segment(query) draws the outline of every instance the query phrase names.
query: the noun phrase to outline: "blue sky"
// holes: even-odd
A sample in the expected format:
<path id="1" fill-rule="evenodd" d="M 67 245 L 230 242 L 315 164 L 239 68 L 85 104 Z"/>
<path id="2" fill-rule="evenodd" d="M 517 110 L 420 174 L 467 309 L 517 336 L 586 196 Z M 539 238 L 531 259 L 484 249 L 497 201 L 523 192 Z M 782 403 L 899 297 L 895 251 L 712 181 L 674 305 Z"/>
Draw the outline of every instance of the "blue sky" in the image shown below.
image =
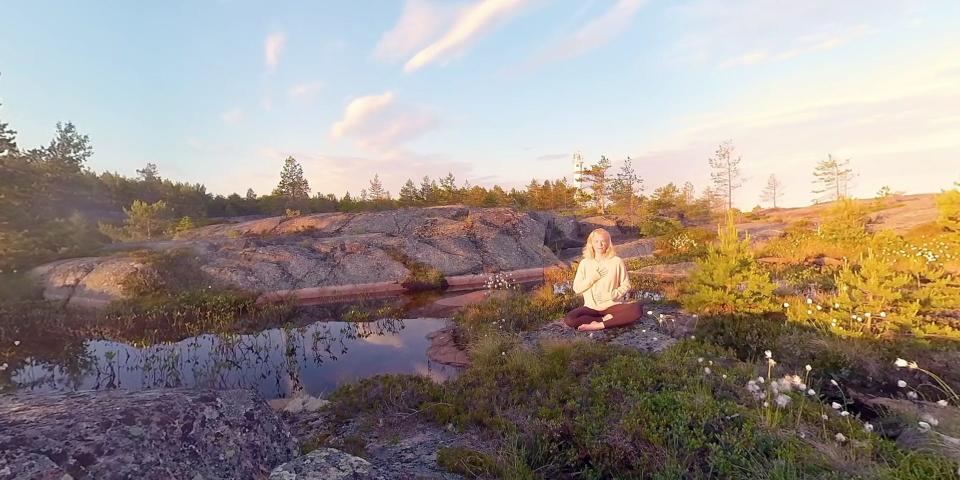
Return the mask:
<path id="1" fill-rule="evenodd" d="M 394 193 L 408 177 L 453 175 L 474 184 L 521 186 L 533 179 L 572 177 L 570 155 L 579 149 L 589 163 L 605 153 L 617 165 L 629 155 L 650 190 L 667 182 L 692 181 L 699 191 L 708 184 L 707 159 L 720 141 L 731 139 L 741 154 L 745 180 L 734 201 L 744 209 L 755 205 L 767 176 L 777 174 L 786 185 L 786 204 L 809 203 L 813 165 L 829 153 L 849 159 L 858 176 L 853 193 L 871 197 L 882 185 L 909 192 L 939 191 L 960 177 L 960 3 L 953 1 L 851 1 L 693 0 L 678 2 L 631 0 L 556 1 L 536 0 L 293 2 L 270 6 L 262 2 L 24 2 L 3 0 L 4 26 L 0 33 L 0 116 L 17 130 L 23 147 L 47 143 L 57 121 L 71 121 L 91 137 L 96 152 L 89 166 L 130 175 L 150 161 L 168 178 L 204 183 L 214 193 L 269 192 L 276 183 L 284 156 L 298 157 L 315 192 L 356 194 L 376 172 Z"/>

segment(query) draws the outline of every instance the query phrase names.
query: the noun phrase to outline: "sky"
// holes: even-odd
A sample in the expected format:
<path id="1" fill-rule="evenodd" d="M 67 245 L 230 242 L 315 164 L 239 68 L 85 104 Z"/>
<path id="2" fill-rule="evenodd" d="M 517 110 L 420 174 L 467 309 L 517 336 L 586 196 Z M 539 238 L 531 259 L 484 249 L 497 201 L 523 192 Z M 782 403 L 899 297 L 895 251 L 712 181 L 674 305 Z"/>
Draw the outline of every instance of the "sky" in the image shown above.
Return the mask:
<path id="1" fill-rule="evenodd" d="M 708 159 L 721 141 L 731 140 L 740 158 L 743 181 L 733 198 L 736 206 L 752 208 L 771 173 L 784 183 L 783 206 L 810 204 L 814 164 L 830 155 L 849 161 L 857 175 L 851 194 L 871 198 L 883 186 L 910 193 L 937 192 L 960 180 L 960 1 L 875 0 L 785 2 L 777 0 L 416 0 L 329 2 L 179 1 L 155 2 L 0 1 L 0 118 L 16 130 L 21 148 L 48 144 L 58 121 L 70 121 L 90 137 L 95 153 L 88 166 L 133 176 L 147 163 L 155 163 L 165 179 L 204 183 L 212 193 L 270 193 L 288 154 L 298 159 L 314 192 L 356 195 L 376 173 L 394 196 L 406 179 L 437 178 L 452 172 L 460 183 L 522 187 L 534 179 L 573 178 L 572 154 L 579 151 L 588 165 L 606 154 L 617 170 L 629 156 L 648 193 L 668 182 L 692 182 L 699 192 L 709 185 Z"/>

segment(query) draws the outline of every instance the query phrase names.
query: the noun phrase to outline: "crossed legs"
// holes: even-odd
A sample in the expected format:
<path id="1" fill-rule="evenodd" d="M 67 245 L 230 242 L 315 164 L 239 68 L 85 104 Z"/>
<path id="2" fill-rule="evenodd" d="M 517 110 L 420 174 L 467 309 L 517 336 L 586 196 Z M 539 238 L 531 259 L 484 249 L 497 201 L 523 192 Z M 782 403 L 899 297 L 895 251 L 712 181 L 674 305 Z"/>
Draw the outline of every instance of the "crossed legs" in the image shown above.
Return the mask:
<path id="1" fill-rule="evenodd" d="M 567 314 L 564 319 L 565 324 L 572 328 L 578 328 L 582 325 L 586 325 L 585 329 L 595 330 L 596 329 L 616 327 L 629 325 L 637 321 L 642 315 L 642 307 L 639 302 L 633 302 L 614 305 L 604 310 L 599 311 L 586 307 L 578 307 Z"/>

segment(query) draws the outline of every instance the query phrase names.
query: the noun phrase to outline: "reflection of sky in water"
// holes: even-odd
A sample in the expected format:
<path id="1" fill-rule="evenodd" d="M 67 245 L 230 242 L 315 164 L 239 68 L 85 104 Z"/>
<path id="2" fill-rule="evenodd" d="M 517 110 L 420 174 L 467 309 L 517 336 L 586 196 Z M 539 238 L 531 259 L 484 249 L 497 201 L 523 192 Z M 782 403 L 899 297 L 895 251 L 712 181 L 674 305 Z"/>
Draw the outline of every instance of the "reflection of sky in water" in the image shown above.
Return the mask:
<path id="1" fill-rule="evenodd" d="M 338 385 L 382 373 L 417 373 L 441 380 L 455 374 L 455 368 L 428 361 L 425 353 L 429 345 L 426 335 L 447 325 L 444 319 L 388 320 L 367 323 L 319 322 L 305 327 L 267 330 L 251 335 L 202 335 L 174 343 L 140 348 L 109 341 L 88 341 L 85 348 L 90 360 L 78 371 L 67 371 L 58 366 L 30 361 L 11 375 L 15 388 L 33 391 L 57 391 L 118 388 L 135 390 L 166 387 L 254 388 L 267 398 L 285 397 L 301 391 L 315 395 L 331 392 Z"/>

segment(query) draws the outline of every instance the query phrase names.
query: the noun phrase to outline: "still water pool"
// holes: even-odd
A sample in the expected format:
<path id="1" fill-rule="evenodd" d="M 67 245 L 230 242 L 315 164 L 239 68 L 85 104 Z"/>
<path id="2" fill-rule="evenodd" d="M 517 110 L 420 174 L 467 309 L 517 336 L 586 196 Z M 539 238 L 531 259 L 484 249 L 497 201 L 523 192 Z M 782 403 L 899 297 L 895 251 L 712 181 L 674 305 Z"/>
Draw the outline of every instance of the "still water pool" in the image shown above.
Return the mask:
<path id="1" fill-rule="evenodd" d="M 425 353 L 429 345 L 427 335 L 448 325 L 449 320 L 432 318 L 389 319 L 367 322 L 323 321 L 300 327 L 270 329 L 251 334 L 206 334 L 171 343 L 141 347 L 105 340 L 89 340 L 80 345 L 68 364 L 56 364 L 27 357 L 12 365 L 6 390 L 50 392 L 95 389 L 121 389 L 138 390 L 152 388 L 183 387 L 226 389 L 237 388 L 253 388 L 267 399 L 286 397 L 301 393 L 323 396 L 342 384 L 383 373 L 405 373 L 425 375 L 441 381 L 456 374 L 456 368 L 431 362 Z"/>

